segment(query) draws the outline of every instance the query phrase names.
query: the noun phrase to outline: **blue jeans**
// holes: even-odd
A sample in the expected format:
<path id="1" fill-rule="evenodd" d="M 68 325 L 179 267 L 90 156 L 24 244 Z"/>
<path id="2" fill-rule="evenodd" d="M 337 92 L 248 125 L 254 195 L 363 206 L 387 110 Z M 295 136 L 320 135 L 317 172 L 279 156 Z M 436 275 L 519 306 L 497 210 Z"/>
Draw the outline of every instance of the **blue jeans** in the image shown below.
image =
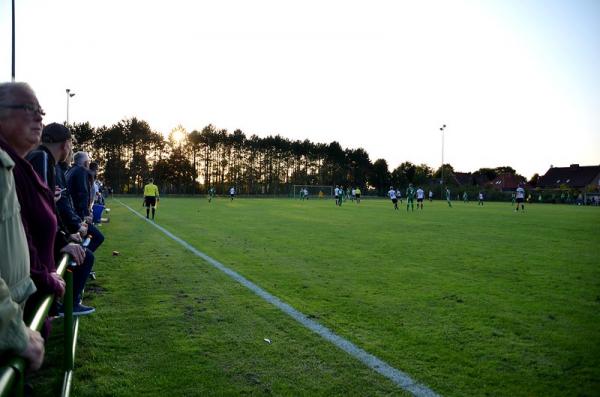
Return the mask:
<path id="1" fill-rule="evenodd" d="M 97 227 L 92 224 L 88 224 L 88 234 L 91 235 L 91 239 L 90 243 L 87 248 L 94 253 L 98 247 L 102 244 L 104 240 L 104 236 L 103 235 Z"/>
<path id="2" fill-rule="evenodd" d="M 85 248 L 85 258 L 82 264 L 72 268 L 71 269 L 73 273 L 73 296 L 74 304 L 77 304 L 81 300 L 82 296 L 82 292 L 85 286 L 87 280 L 94 264 L 95 258 L 92 252 L 89 248 Z"/>

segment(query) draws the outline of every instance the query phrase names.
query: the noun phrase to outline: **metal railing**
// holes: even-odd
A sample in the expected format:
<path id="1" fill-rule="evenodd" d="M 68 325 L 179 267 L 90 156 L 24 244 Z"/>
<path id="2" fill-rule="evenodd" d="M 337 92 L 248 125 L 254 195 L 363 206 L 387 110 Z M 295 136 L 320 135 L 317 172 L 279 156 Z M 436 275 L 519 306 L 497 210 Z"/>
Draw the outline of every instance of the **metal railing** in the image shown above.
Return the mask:
<path id="1" fill-rule="evenodd" d="M 75 264 L 69 255 L 64 254 L 60 261 L 56 272 L 63 277 L 66 283 L 65 293 L 63 299 L 64 323 L 64 361 L 63 366 L 64 372 L 64 376 L 61 396 L 70 396 L 72 376 L 74 366 L 75 350 L 77 341 L 78 327 L 78 318 L 73 316 L 73 274 L 71 269 Z M 21 397 L 24 395 L 24 381 L 27 364 L 26 360 L 22 357 L 14 356 L 7 361 L 0 369 L 0 397 L 16 396 Z M 43 298 L 32 318 L 26 325 L 31 329 L 40 332 L 54 299 L 54 295 L 46 295 Z"/>

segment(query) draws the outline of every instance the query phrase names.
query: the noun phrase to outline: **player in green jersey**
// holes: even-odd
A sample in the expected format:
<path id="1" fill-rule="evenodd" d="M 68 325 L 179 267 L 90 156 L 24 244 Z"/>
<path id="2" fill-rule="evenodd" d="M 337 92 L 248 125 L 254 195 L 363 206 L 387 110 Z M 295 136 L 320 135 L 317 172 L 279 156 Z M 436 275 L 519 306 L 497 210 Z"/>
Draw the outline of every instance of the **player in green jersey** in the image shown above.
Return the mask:
<path id="1" fill-rule="evenodd" d="M 214 187 L 210 187 L 208 191 L 208 202 L 210 203 L 215 196 L 216 190 Z"/>
<path id="2" fill-rule="evenodd" d="M 451 201 L 451 193 L 449 188 L 446 188 L 446 196 L 447 202 L 450 208 L 451 206 L 452 208 Z"/>

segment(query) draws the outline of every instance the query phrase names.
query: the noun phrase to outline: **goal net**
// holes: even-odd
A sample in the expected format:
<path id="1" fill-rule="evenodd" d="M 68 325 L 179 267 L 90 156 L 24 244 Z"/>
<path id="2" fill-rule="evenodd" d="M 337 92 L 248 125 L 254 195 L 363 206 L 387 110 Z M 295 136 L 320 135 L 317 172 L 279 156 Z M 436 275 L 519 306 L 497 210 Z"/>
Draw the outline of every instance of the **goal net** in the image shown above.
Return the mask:
<path id="1" fill-rule="evenodd" d="M 302 198 L 313 199 L 317 198 L 326 199 L 333 198 L 333 186 L 307 185 L 293 185 L 293 198 L 298 199 Z M 306 191 L 306 195 L 302 193 Z"/>

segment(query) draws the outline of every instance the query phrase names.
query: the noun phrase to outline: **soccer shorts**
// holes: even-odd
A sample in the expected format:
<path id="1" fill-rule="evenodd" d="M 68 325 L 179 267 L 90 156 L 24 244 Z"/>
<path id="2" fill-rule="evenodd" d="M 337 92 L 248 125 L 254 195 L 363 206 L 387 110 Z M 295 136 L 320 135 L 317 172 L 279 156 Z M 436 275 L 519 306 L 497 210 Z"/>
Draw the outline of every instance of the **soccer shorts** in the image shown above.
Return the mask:
<path id="1" fill-rule="evenodd" d="M 156 197 L 154 196 L 145 196 L 144 200 L 146 208 L 147 207 L 155 207 L 156 205 Z"/>

